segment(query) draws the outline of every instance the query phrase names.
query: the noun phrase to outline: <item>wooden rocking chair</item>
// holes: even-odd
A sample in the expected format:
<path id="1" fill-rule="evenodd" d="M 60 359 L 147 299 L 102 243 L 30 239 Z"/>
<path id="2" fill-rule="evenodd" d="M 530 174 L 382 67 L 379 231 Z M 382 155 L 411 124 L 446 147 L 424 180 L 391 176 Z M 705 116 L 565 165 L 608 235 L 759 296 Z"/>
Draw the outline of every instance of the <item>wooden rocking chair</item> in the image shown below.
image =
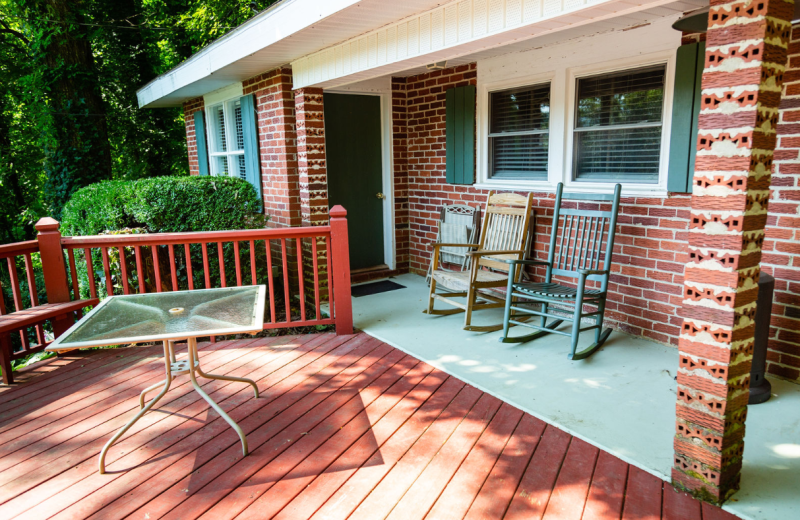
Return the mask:
<path id="1" fill-rule="evenodd" d="M 553 333 L 571 337 L 570 359 L 577 360 L 588 357 L 602 346 L 611 332 L 610 328 L 602 329 L 621 188 L 618 183 L 612 195 L 579 194 L 563 194 L 563 183 L 558 183 L 547 261 L 516 259 L 507 260 L 511 267 L 506 296 L 503 335 L 499 341 L 507 343 L 525 342 Z M 546 277 L 544 283 L 520 283 L 513 274 L 518 270 L 516 265 L 541 265 L 546 267 Z M 564 199 L 612 202 L 610 211 L 562 208 L 561 204 Z M 595 331 L 595 342 L 581 352 L 576 352 L 579 334 L 590 329 Z M 509 328 L 513 325 L 519 325 L 539 331 L 519 337 L 509 337 Z M 575 287 L 552 282 L 553 275 L 577 279 Z M 571 318 L 550 313 L 547 307 L 552 304 L 568 308 L 563 312 L 571 314 Z M 566 319 L 573 321 L 570 332 L 555 330 Z M 529 321 L 523 323 L 519 316 L 527 318 L 541 316 L 541 326 Z M 581 328 L 582 318 L 594 318 L 594 325 Z M 600 281 L 599 288 L 586 287 L 586 281 Z M 584 312 L 584 305 L 595 306 L 594 312 Z M 521 305 L 540 304 L 540 311 Z"/>
<path id="2" fill-rule="evenodd" d="M 473 310 L 504 307 L 504 299 L 485 290 L 504 287 L 507 283 L 510 266 L 506 260 L 524 260 L 529 241 L 532 195 L 523 196 L 511 193 L 501 193 L 489 192 L 479 242 L 475 244 L 459 244 L 435 243 L 433 251 L 429 300 L 426 314 L 448 315 L 466 311 L 464 329 L 485 332 L 500 330 L 504 325 L 472 326 L 471 319 Z M 439 268 L 440 250 L 444 247 L 462 247 L 477 249 L 466 253 L 471 256 L 470 269 L 462 272 L 447 271 Z M 434 300 L 439 300 L 456 307 L 456 309 L 434 310 Z M 455 301 L 452 297 L 466 297 L 466 303 Z M 439 284 L 447 291 L 439 293 L 435 290 Z M 515 275 L 515 282 L 519 280 L 521 273 L 521 269 Z"/>

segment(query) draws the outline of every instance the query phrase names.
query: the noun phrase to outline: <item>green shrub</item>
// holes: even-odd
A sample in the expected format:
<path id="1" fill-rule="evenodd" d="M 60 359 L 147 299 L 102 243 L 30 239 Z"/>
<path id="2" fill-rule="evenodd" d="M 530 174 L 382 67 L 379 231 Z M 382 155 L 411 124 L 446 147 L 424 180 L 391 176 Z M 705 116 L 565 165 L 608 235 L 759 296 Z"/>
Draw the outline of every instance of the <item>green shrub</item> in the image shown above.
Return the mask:
<path id="1" fill-rule="evenodd" d="M 160 177 L 127 181 L 108 181 L 88 186 L 76 192 L 65 206 L 60 231 L 66 236 L 235 230 L 264 228 L 268 217 L 258 213 L 260 205 L 253 187 L 246 181 L 230 177 Z M 192 244 L 190 259 L 193 269 L 193 283 L 198 289 L 205 286 L 201 244 Z M 116 248 L 110 248 L 111 285 L 115 294 L 121 293 L 123 285 L 119 254 Z M 220 286 L 219 258 L 216 243 L 208 244 L 209 277 L 212 288 Z M 177 247 L 175 253 L 178 289 L 188 289 L 188 272 L 183 247 Z M 157 291 L 150 248 L 143 246 L 144 283 L 148 292 Z M 76 264 L 81 296 L 89 296 L 88 273 L 83 251 L 76 251 Z M 162 274 L 162 290 L 171 290 L 169 255 L 167 246 L 158 246 L 159 263 Z M 106 282 L 100 250 L 95 248 L 91 254 L 96 284 L 101 298 Z M 126 246 L 125 251 L 129 286 L 138 287 L 139 281 L 134 262 L 134 249 Z M 234 250 L 232 242 L 223 243 L 227 280 L 234 279 Z M 266 281 L 265 250 L 262 244 L 256 248 L 257 280 Z M 243 242 L 240 251 L 243 273 L 249 273 L 250 252 L 248 242 Z"/>
<path id="2" fill-rule="evenodd" d="M 160 177 L 128 181 L 108 181 L 91 185 L 75 192 L 64 208 L 61 229 L 62 234 L 83 236 L 127 228 L 143 228 L 152 233 L 263 228 L 268 217 L 259 214 L 260 204 L 253 186 L 243 180 L 230 177 L 194 177 Z"/>

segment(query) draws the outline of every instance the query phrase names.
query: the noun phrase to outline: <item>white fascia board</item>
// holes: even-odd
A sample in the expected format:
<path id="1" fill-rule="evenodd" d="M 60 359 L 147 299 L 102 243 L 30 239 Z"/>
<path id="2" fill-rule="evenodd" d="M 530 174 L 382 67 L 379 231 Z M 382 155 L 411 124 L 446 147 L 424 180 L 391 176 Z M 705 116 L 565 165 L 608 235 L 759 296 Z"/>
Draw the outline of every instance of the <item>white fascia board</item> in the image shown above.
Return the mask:
<path id="1" fill-rule="evenodd" d="M 362 0 L 284 0 L 200 51 L 184 62 L 168 72 L 152 81 L 136 92 L 140 108 L 159 105 L 158 101 L 183 88 L 204 79 L 213 78 L 213 74 L 223 68 L 288 37 L 334 14 L 360 2 Z M 223 87 L 232 82 L 230 78 L 220 78 L 217 84 L 207 81 L 195 94 L 199 96 L 212 90 Z M 177 103 L 165 103 L 172 106 Z"/>
<path id="2" fill-rule="evenodd" d="M 437 8 L 412 16 L 333 46 L 310 54 L 291 62 L 295 89 L 310 86 L 329 88 L 399 72 L 431 63 L 462 57 L 482 50 L 499 47 L 538 36 L 671 3 L 676 0 L 454 0 Z"/>

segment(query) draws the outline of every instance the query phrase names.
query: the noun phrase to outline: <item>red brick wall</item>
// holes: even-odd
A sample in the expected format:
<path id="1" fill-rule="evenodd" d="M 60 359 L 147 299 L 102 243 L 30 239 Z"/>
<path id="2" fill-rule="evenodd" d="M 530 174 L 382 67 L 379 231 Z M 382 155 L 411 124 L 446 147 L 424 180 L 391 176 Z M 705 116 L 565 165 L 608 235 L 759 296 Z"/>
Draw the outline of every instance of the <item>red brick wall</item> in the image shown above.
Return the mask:
<path id="1" fill-rule="evenodd" d="M 477 67 L 475 63 L 406 78 L 407 154 L 409 225 L 409 263 L 411 271 L 422 274 L 427 271 L 431 243 L 436 239 L 436 224 L 442 204 L 459 201 L 482 202 L 486 194 L 469 186 L 456 186 L 445 183 L 445 94 L 447 89 L 468 84 L 476 84 Z"/>
<path id="2" fill-rule="evenodd" d="M 629 197 L 622 200 L 606 318 L 618 330 L 677 346 L 682 320 L 680 313 L 683 296 L 683 274 L 687 256 L 686 248 L 690 200 L 688 195 L 673 194 L 668 197 Z M 443 204 L 461 203 L 484 206 L 488 192 L 469 186 L 448 185 L 445 180 L 445 91 L 450 88 L 476 82 L 476 64 L 471 64 L 394 81 L 395 161 L 402 153 L 403 135 L 407 145 L 409 264 L 411 272 L 423 275 L 427 270 L 440 209 Z M 773 177 L 773 192 L 763 257 L 763 271 L 776 275 L 776 291 L 771 333 L 770 373 L 800 382 L 800 284 L 800 231 L 800 189 L 798 185 L 800 168 L 800 44 L 792 43 L 792 70 L 787 73 L 787 96 L 782 105 L 779 149 L 776 153 L 776 173 Z M 553 194 L 535 193 L 536 220 L 535 246 L 537 256 L 545 258 Z M 404 112 L 407 117 L 405 126 L 399 123 Z"/>
<path id="3" fill-rule="evenodd" d="M 197 150 L 195 134 L 194 113 L 204 108 L 204 101 L 202 97 L 198 97 L 187 101 L 183 104 L 185 125 L 187 138 L 187 143 L 189 170 L 191 175 L 199 175 L 199 169 L 197 157 Z"/>
<path id="4" fill-rule="evenodd" d="M 269 226 L 274 227 L 300 226 L 300 197 L 297 158 L 297 142 L 294 93 L 292 89 L 292 77 L 290 68 L 282 68 L 273 70 L 243 81 L 243 93 L 247 95 L 252 93 L 256 96 L 263 199 L 265 212 L 270 216 Z"/>
<path id="5" fill-rule="evenodd" d="M 776 280 L 768 368 L 769 373 L 800 382 L 800 60 L 800 26 L 794 26 L 788 53 L 790 58 L 785 76 L 778 128 L 778 144 L 774 153 L 774 161 L 770 200 L 765 242 L 762 248 L 762 270 L 773 275 Z"/>
<path id="6" fill-rule="evenodd" d="M 410 249 L 409 228 L 408 158 L 407 141 L 407 104 L 406 95 L 407 83 L 406 78 L 392 78 L 392 112 L 393 134 L 393 179 L 395 214 L 396 269 L 401 272 L 407 272 L 409 268 Z"/>

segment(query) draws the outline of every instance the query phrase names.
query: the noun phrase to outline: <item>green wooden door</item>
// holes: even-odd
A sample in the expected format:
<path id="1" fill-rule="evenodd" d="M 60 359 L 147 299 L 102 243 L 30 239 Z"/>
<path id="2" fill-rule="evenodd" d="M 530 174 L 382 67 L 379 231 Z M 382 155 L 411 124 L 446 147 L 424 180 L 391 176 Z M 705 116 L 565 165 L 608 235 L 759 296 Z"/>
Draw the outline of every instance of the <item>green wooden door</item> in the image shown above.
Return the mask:
<path id="1" fill-rule="evenodd" d="M 381 198 L 383 189 L 382 176 L 382 161 L 380 100 L 378 96 L 324 93 L 325 134 L 329 207 L 340 204 L 347 210 L 350 260 L 352 270 L 377 266 L 385 263 L 384 254 L 383 205 L 391 202 Z"/>

